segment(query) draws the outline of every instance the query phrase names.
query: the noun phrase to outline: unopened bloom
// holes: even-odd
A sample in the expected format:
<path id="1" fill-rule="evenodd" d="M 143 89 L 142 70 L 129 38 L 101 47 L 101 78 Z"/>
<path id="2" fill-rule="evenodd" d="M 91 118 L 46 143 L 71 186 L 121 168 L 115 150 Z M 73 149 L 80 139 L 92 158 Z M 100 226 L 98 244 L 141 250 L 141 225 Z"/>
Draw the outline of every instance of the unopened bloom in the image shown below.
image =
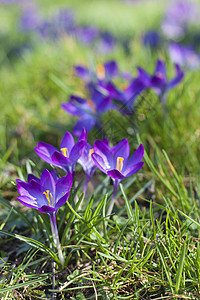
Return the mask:
<path id="1" fill-rule="evenodd" d="M 79 159 L 81 155 L 84 150 L 87 138 L 87 133 L 85 129 L 83 128 L 82 132 L 76 144 L 74 141 L 74 139 L 70 132 L 66 132 L 61 142 L 60 148 L 60 152 L 58 149 L 51 145 L 46 143 L 40 142 L 39 142 L 37 147 L 35 147 L 35 150 L 39 157 L 41 158 L 48 163 L 55 166 L 60 168 L 67 172 L 74 174 L 74 171 L 77 160 Z"/>

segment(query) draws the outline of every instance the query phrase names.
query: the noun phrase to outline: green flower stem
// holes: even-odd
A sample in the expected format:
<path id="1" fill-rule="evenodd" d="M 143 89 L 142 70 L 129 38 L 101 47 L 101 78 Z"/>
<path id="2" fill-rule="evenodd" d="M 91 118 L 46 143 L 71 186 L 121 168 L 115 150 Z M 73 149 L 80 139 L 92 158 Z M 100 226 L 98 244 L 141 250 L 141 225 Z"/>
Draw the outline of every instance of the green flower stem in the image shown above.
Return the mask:
<path id="1" fill-rule="evenodd" d="M 49 214 L 51 227 L 53 239 L 55 245 L 58 251 L 58 255 L 60 263 L 61 263 L 62 267 L 64 267 L 64 259 L 63 254 L 61 248 L 61 244 L 60 244 L 58 232 L 56 220 L 56 212 L 55 212 L 51 214 Z"/>

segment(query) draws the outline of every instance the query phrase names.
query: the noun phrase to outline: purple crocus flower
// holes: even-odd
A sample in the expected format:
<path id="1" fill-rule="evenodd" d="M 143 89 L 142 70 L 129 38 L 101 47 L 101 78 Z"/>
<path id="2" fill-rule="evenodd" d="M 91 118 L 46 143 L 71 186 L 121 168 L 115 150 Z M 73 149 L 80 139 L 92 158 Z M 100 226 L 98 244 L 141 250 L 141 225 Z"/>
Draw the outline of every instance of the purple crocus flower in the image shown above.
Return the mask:
<path id="1" fill-rule="evenodd" d="M 95 27 L 89 26 L 84 26 L 82 27 L 77 27 L 76 32 L 75 30 L 75 35 L 78 40 L 79 40 L 84 44 L 89 45 L 93 43 L 97 38 L 98 36 L 98 31 Z"/>
<path id="2" fill-rule="evenodd" d="M 134 104 L 136 99 L 142 92 L 146 87 L 143 81 L 139 77 L 137 78 L 133 78 L 128 85 L 124 85 L 121 90 L 115 86 L 115 84 L 111 82 L 109 82 L 106 84 L 104 84 L 104 88 L 107 92 L 108 96 L 112 99 L 117 101 L 120 105 L 119 110 L 122 114 L 130 114 L 133 112 L 134 108 Z"/>
<path id="3" fill-rule="evenodd" d="M 183 79 L 184 75 L 184 74 L 179 65 L 175 64 L 175 70 L 176 74 L 174 78 L 168 81 L 166 71 L 166 66 L 164 62 L 160 60 L 158 60 L 156 65 L 155 70 L 153 75 L 149 75 L 145 70 L 139 67 L 138 66 L 139 78 L 143 83 L 146 88 L 152 88 L 160 98 L 161 102 L 165 102 L 168 91 L 177 85 Z"/>
<path id="4" fill-rule="evenodd" d="M 116 45 L 116 43 L 115 39 L 111 33 L 107 32 L 104 32 L 100 33 L 99 39 L 96 46 L 98 52 L 103 54 L 107 54 L 111 52 L 114 48 Z"/>
<path id="5" fill-rule="evenodd" d="M 117 145 L 110 149 L 108 145 L 104 141 L 96 140 L 93 147 L 94 151 L 92 154 L 92 158 L 99 169 L 106 174 L 112 178 L 114 187 L 113 195 L 111 203 L 109 210 L 109 215 L 112 211 L 115 197 L 119 184 L 123 179 L 132 175 L 139 171 L 145 162 L 141 162 L 144 154 L 144 148 L 141 143 L 138 148 L 133 155 L 129 158 L 130 153 L 130 149 L 129 144 L 127 138 L 121 140 Z"/>
<path id="6" fill-rule="evenodd" d="M 73 95 L 70 98 L 68 103 L 62 103 L 62 108 L 67 111 L 71 115 L 79 117 L 79 119 L 75 124 L 73 130 L 73 134 L 76 136 L 80 135 L 82 128 L 85 128 L 87 132 L 91 131 L 92 130 L 94 126 L 96 126 L 100 127 L 101 125 L 101 115 L 107 111 L 111 109 L 115 109 L 116 108 L 109 97 L 104 95 L 95 89 L 93 92 L 90 100 L 87 100 L 77 96 Z"/>
<path id="7" fill-rule="evenodd" d="M 69 173 L 65 176 L 59 179 L 56 173 L 52 170 L 51 174 L 48 170 L 44 170 L 41 175 L 40 179 L 32 175 L 28 175 L 28 183 L 17 179 L 17 188 L 20 195 L 17 198 L 19 202 L 28 207 L 34 208 L 43 213 L 49 214 L 51 226 L 53 239 L 56 247 L 58 251 L 59 259 L 62 266 L 64 266 L 64 259 L 61 248 L 56 221 L 56 214 L 59 208 L 65 204 L 68 199 L 73 180 L 72 175 Z"/>
<path id="8" fill-rule="evenodd" d="M 181 37 L 188 29 L 188 25 L 195 22 L 199 19 L 199 9 L 197 5 L 194 2 L 185 0 L 178 0 L 180 1 L 176 1 L 172 2 L 167 10 L 166 15 L 163 21 L 162 26 L 162 30 L 165 36 L 169 38 L 175 39 Z"/>
<path id="9" fill-rule="evenodd" d="M 111 80 L 119 74 L 119 69 L 117 63 L 113 60 L 109 61 L 105 62 L 107 63 L 101 64 L 97 64 L 96 68 L 96 72 L 93 71 L 88 68 L 81 65 L 77 65 L 74 67 L 75 73 L 76 75 L 86 82 L 96 81 L 100 80 L 100 81 L 104 80 L 109 81 Z"/>
<path id="10" fill-rule="evenodd" d="M 72 173 L 74 176 L 75 165 L 77 161 L 80 157 L 85 148 L 87 137 L 87 133 L 85 129 L 83 128 L 80 136 L 76 144 L 74 141 L 74 139 L 72 135 L 68 132 L 66 132 L 62 140 L 60 147 L 60 151 L 56 148 L 53 146 L 46 143 L 40 142 L 39 142 L 37 147 L 35 147 L 35 150 L 39 157 L 41 158 L 48 163 L 64 170 L 64 171 Z"/>
<path id="11" fill-rule="evenodd" d="M 42 174 L 40 179 L 31 174 L 28 177 L 28 183 L 25 182 L 18 179 L 17 182 L 17 188 L 20 195 L 17 197 L 18 201 L 24 205 L 38 210 L 43 213 L 51 214 L 58 211 L 59 208 L 65 204 L 69 196 L 69 191 L 71 188 L 73 179 L 71 174 L 69 173 L 65 176 L 59 179 L 57 175 L 54 171 L 50 173 L 48 170 L 43 170 Z"/>
<path id="12" fill-rule="evenodd" d="M 161 38 L 159 33 L 156 31 L 151 30 L 153 31 L 148 31 L 143 35 L 142 39 L 144 46 L 149 47 L 155 49 L 159 47 L 157 46 L 159 46 L 161 42 Z"/>
<path id="13" fill-rule="evenodd" d="M 189 69 L 195 69 L 199 68 L 200 64 L 200 55 L 195 52 L 191 47 L 180 45 L 182 44 L 176 43 L 170 43 L 168 47 L 170 57 L 173 62 L 181 66 L 185 67 Z"/>

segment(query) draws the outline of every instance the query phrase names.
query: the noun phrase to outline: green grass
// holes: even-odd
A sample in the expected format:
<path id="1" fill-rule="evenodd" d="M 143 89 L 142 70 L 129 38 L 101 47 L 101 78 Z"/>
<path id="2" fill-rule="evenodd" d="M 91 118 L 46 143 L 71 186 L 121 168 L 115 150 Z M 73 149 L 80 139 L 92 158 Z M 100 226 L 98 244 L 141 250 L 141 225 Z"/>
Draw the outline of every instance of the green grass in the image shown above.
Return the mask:
<path id="1" fill-rule="evenodd" d="M 89 195 L 83 196 L 79 184 L 84 175 L 79 168 L 75 178 L 76 189 L 70 196 L 68 203 L 59 210 L 57 220 L 60 238 L 65 260 L 65 267 L 61 270 L 57 253 L 52 251 L 53 244 L 48 216 L 23 207 L 16 199 L 18 195 L 15 181 L 17 177 L 25 181 L 29 172 L 39 176 L 46 165 L 35 155 L 34 148 L 39 140 L 58 146 L 65 131 L 72 130 L 75 119 L 62 110 L 60 104 L 68 99 L 71 93 L 86 96 L 83 82 L 74 76 L 73 69 L 74 64 L 83 64 L 92 66 L 110 59 L 116 59 L 121 70 L 131 72 L 135 77 L 138 64 L 152 74 L 157 58 L 163 58 L 167 63 L 168 78 L 173 78 L 174 70 L 165 48 L 152 52 L 142 46 L 140 37 L 146 29 L 158 27 L 166 2 L 158 5 L 156 1 L 140 3 L 129 5 L 119 1 L 59 1 L 37 1 L 41 7 L 41 12 L 49 15 L 67 4 L 76 12 L 78 22 L 85 24 L 91 23 L 120 36 L 132 36 L 130 47 L 130 54 L 125 53 L 121 45 L 108 55 L 99 54 L 68 37 L 63 38 L 57 42 L 40 41 L 34 36 L 19 35 L 16 25 L 19 10 L 13 6 L 10 10 L 3 8 L 0 13 L 3 46 L 0 52 L 0 180 L 0 299 L 53 299 L 53 292 L 61 299 L 200 299 L 200 250 L 199 245 L 200 209 L 199 200 L 200 192 L 199 175 L 200 171 L 199 114 L 199 71 L 187 72 L 182 83 L 169 92 L 166 104 L 162 106 L 156 95 L 151 91 L 145 91 L 137 100 L 134 115 L 129 118 L 113 111 L 105 114 L 103 121 L 105 133 L 114 144 L 124 137 L 128 137 L 132 153 L 141 141 L 145 147 L 144 167 L 138 174 L 123 181 L 117 194 L 113 214 L 107 217 L 107 213 L 113 190 L 110 180 L 97 171 L 91 185 L 96 186 Z M 26 51 L 16 59 L 7 55 L 7 50 L 29 39 L 33 46 L 32 51 Z M 89 143 L 102 136 L 98 131 L 94 130 L 88 136 Z M 55 274 L 55 286 L 51 285 L 53 280 L 52 259 L 57 263 Z"/>

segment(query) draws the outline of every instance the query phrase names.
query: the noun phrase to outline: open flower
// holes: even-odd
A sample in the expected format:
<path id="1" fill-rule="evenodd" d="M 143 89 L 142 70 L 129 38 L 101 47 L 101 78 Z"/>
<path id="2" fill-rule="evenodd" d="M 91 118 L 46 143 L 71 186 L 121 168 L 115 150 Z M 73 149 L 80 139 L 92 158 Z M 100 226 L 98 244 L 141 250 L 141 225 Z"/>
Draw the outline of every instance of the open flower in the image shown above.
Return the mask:
<path id="1" fill-rule="evenodd" d="M 56 221 L 56 214 L 59 208 L 65 204 L 68 199 L 73 180 L 72 175 L 69 173 L 65 176 L 59 179 L 56 173 L 52 170 L 51 174 L 48 170 L 44 170 L 41 175 L 40 179 L 31 174 L 28 177 L 28 183 L 17 179 L 17 188 L 20 195 L 17 198 L 19 202 L 28 207 L 36 209 L 42 213 L 46 213 L 49 215 L 52 233 L 53 240 L 58 252 L 59 259 L 63 268 L 64 265 L 64 259 L 61 248 Z"/>
<path id="2" fill-rule="evenodd" d="M 55 166 L 60 168 L 67 172 L 74 174 L 74 171 L 77 160 L 79 159 L 81 155 L 84 150 L 87 138 L 87 133 L 85 129 L 83 128 L 80 136 L 76 144 L 74 141 L 74 139 L 72 135 L 68 132 L 66 132 L 62 140 L 60 147 L 60 151 L 56 148 L 53 146 L 46 143 L 40 142 L 39 142 L 37 147 L 35 147 L 35 150 L 39 157 L 41 158 L 48 163 Z"/>
<path id="3" fill-rule="evenodd" d="M 94 144 L 94 153 L 92 154 L 92 158 L 97 166 L 100 170 L 108 175 L 112 178 L 114 182 L 118 180 L 118 183 L 125 178 L 130 176 L 134 174 L 140 170 L 145 162 L 141 162 L 144 154 L 144 148 L 142 144 L 139 147 L 129 159 L 130 149 L 129 144 L 127 138 L 121 140 L 118 144 L 111 149 L 102 141 L 96 140 Z"/>
<path id="4" fill-rule="evenodd" d="M 74 95 L 73 94 L 70 98 L 68 103 L 62 103 L 62 108 L 70 114 L 79 117 L 79 119 L 75 124 L 73 129 L 73 133 L 75 136 L 79 136 L 82 130 L 82 128 L 85 128 L 87 132 L 90 132 L 93 128 L 95 126 L 100 127 L 101 125 L 101 115 L 107 111 L 116 108 L 112 102 L 111 98 L 102 94 L 102 93 L 96 90 L 95 89 L 92 93 L 90 101 Z"/>
<path id="5" fill-rule="evenodd" d="M 140 170 L 143 166 L 144 162 L 141 161 L 143 157 L 144 153 L 144 148 L 142 143 L 129 159 L 130 149 L 129 144 L 126 138 L 119 142 L 115 147 L 109 148 L 108 144 L 103 141 L 96 140 L 93 147 L 94 151 L 92 154 L 92 158 L 98 168 L 112 178 L 114 187 L 113 194 L 108 213 L 109 214 L 111 213 L 115 200 L 116 193 L 120 182 L 125 178 L 130 176 L 134 174 Z"/>
<path id="6" fill-rule="evenodd" d="M 161 102 L 165 102 L 168 91 L 177 85 L 183 79 L 184 75 L 184 74 L 179 65 L 175 64 L 175 70 L 176 74 L 174 78 L 170 80 L 168 80 L 166 71 L 166 67 L 165 63 L 161 60 L 158 60 L 156 65 L 155 70 L 153 75 L 149 75 L 145 70 L 139 67 L 138 66 L 139 77 L 138 77 L 143 83 L 146 88 L 152 88 L 155 92 L 160 98 Z"/>
<path id="7" fill-rule="evenodd" d="M 73 180 L 72 176 L 69 172 L 66 176 L 59 178 L 55 172 L 49 172 L 48 170 L 44 170 L 42 174 L 40 179 L 32 175 L 28 175 L 28 183 L 25 182 L 18 179 L 17 182 L 17 188 L 20 195 L 16 199 L 24 205 L 38 210 L 43 213 L 53 214 L 51 213 L 56 212 L 58 209 L 65 204 L 68 199 Z"/>
<path id="8" fill-rule="evenodd" d="M 77 65 L 74 67 L 75 73 L 75 74 L 83 80 L 87 82 L 94 81 L 94 79 L 99 80 L 104 80 L 108 81 L 112 79 L 118 75 L 119 73 L 119 71 L 117 63 L 113 60 L 111 61 L 109 61 L 103 64 L 97 64 L 96 68 L 96 72 L 93 71 L 88 68 L 81 65 Z"/>

